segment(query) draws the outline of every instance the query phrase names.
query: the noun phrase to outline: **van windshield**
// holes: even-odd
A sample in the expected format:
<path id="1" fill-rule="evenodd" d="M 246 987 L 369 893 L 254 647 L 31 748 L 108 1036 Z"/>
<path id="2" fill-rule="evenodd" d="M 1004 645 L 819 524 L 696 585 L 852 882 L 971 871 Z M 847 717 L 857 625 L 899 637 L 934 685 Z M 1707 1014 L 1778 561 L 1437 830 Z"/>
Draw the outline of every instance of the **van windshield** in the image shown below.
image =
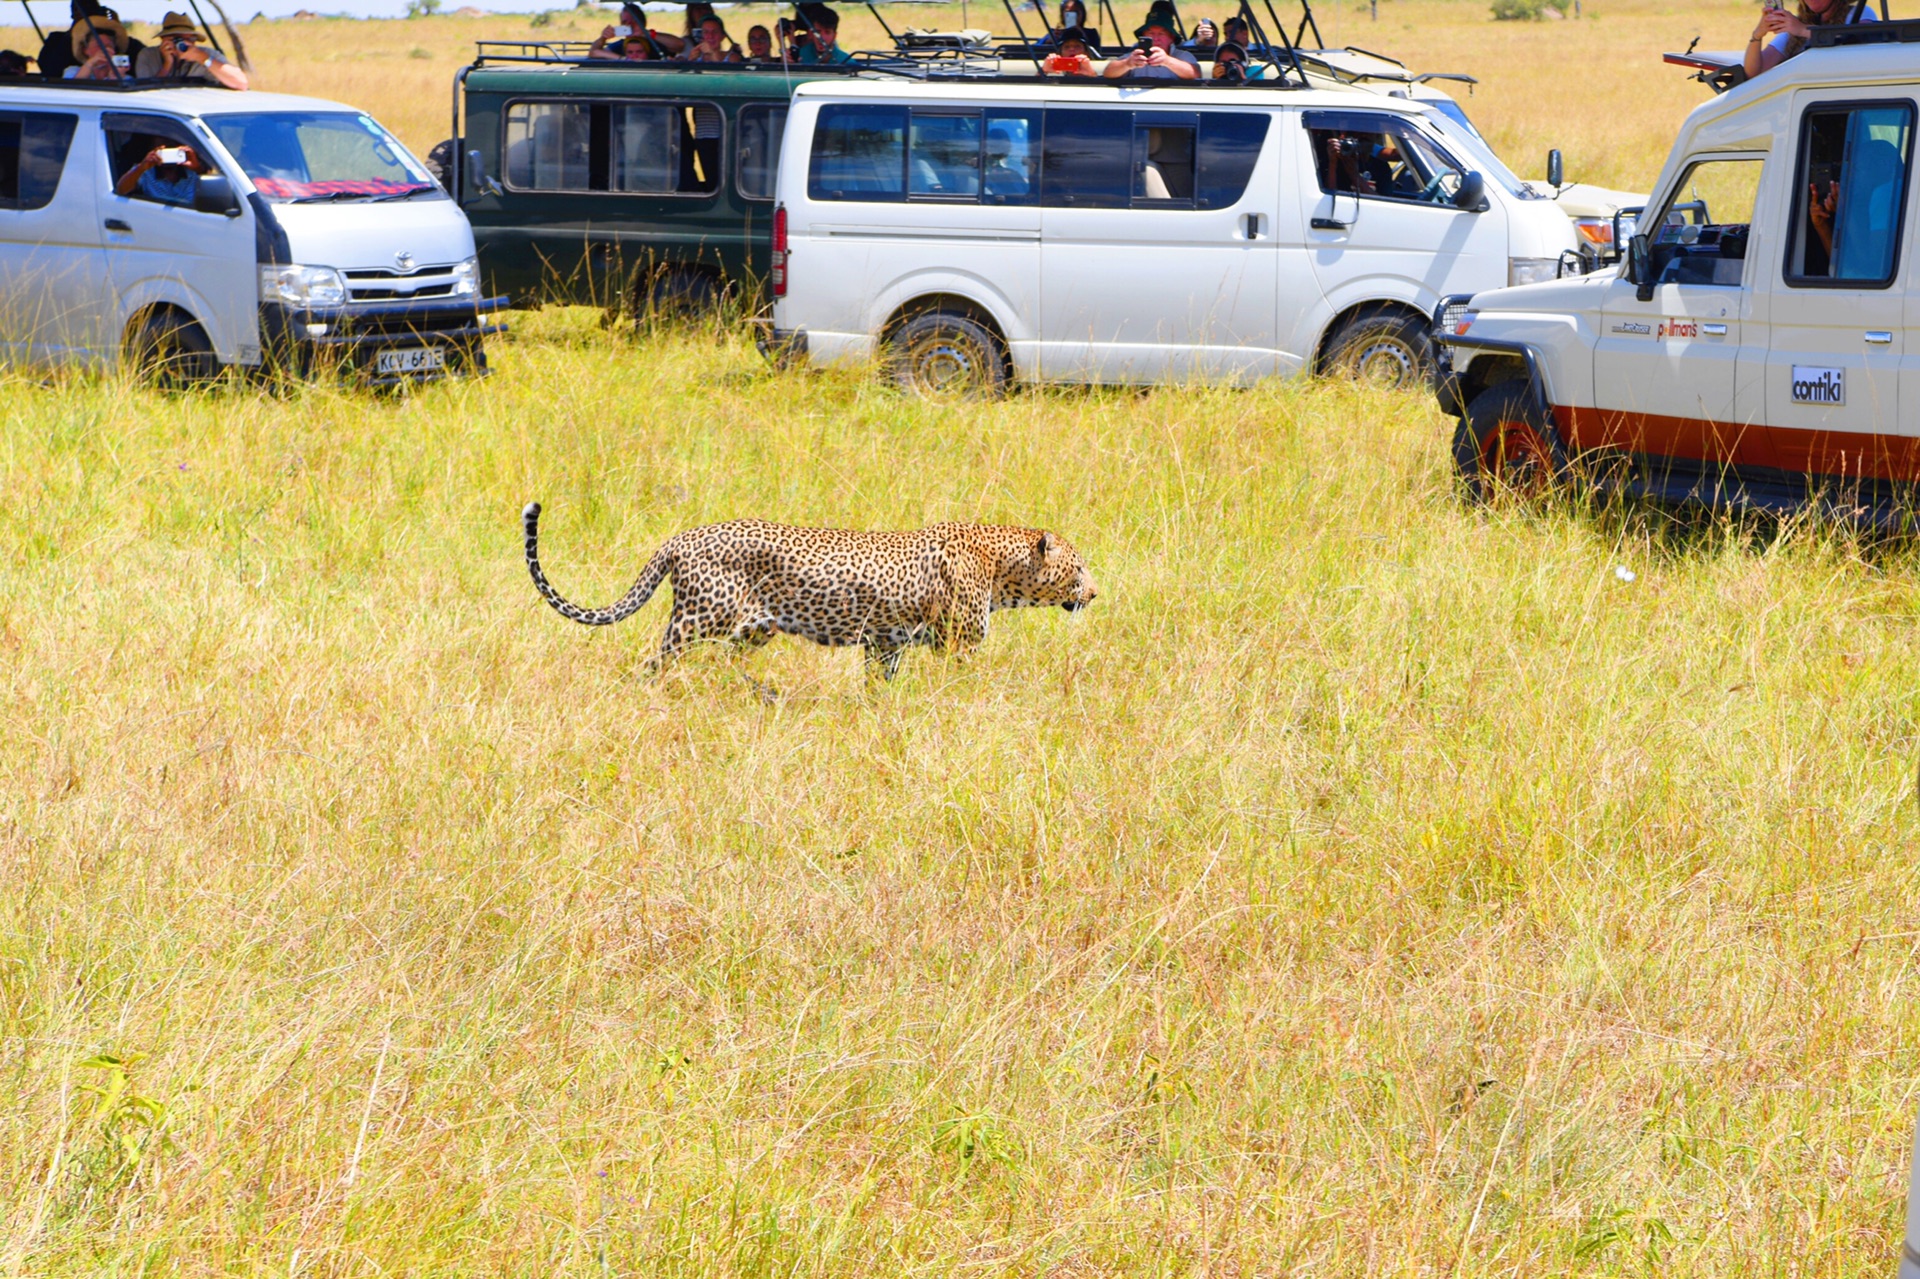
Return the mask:
<path id="1" fill-rule="evenodd" d="M 369 115 L 351 112 L 281 112 L 210 115 L 205 121 L 264 198 L 275 203 L 403 199 L 417 197 L 445 198 L 441 188 L 412 156 Z"/>
<path id="2" fill-rule="evenodd" d="M 1428 122 L 1435 131 L 1462 152 L 1470 165 L 1478 169 L 1486 179 L 1497 184 L 1515 198 L 1526 200 L 1550 198 L 1516 176 L 1497 156 L 1454 101 L 1424 100 L 1424 104 L 1437 109 Z"/>

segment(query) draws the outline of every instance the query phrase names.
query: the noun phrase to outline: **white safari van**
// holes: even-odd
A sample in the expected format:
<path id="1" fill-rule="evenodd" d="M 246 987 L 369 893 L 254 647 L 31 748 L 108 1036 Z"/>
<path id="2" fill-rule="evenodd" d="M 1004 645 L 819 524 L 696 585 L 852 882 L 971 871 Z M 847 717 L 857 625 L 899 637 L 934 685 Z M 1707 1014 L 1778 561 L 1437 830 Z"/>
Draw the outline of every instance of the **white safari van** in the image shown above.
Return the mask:
<path id="1" fill-rule="evenodd" d="M 1591 276 L 1453 299 L 1438 318 L 1439 337 L 1450 349 L 1451 374 L 1439 383 L 1442 406 L 1461 419 L 1454 444 L 1458 467 L 1477 491 L 1492 481 L 1536 488 L 1576 463 L 1603 483 L 1661 498 L 1785 508 L 1813 499 L 1903 522 L 1920 476 L 1920 269 L 1913 190 L 1915 114 L 1920 110 L 1920 21 L 1817 29 L 1812 49 L 1695 109 L 1686 121 L 1623 263 Z"/>
<path id="2" fill-rule="evenodd" d="M 176 380 L 206 377 L 226 366 L 310 367 L 322 354 L 378 383 L 425 377 L 456 369 L 484 369 L 485 314 L 504 301 L 479 299 L 472 233 L 464 215 L 418 161 L 372 118 L 349 107 L 314 99 L 210 89 L 66 84 L 0 86 L 0 362 L 113 366 L 126 359 Z M 148 156 L 177 162 L 156 170 Z"/>
<path id="3" fill-rule="evenodd" d="M 1206 83 L 1037 80 L 910 83 L 861 80 L 802 84 L 793 96 L 779 168 L 775 221 L 773 344 L 822 364 L 884 354 L 902 385 L 924 392 L 949 388 L 992 391 L 1009 379 L 1134 383 L 1187 378 L 1236 381 L 1342 368 L 1387 384 L 1416 384 L 1431 374 L 1430 312 L 1446 293 L 1555 277 L 1576 243 L 1567 217 L 1524 183 L 1482 175 L 1421 104 L 1347 90 L 1281 89 Z"/>

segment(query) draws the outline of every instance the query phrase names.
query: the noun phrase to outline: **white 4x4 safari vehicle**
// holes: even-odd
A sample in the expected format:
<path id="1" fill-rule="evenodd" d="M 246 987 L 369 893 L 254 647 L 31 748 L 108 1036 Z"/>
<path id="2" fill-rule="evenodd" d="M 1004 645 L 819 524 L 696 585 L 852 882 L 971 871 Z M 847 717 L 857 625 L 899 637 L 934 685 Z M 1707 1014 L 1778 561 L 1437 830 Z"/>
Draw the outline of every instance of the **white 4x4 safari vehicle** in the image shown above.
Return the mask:
<path id="1" fill-rule="evenodd" d="M 1920 86 L 1920 21 L 1816 29 L 1813 48 L 1696 109 L 1689 115 L 1622 264 L 1592 275 L 1447 299 L 1436 315 L 1437 340 L 1448 353 L 1437 385 L 1442 408 L 1461 419 L 1454 443 L 1457 466 L 1476 492 L 1493 482 L 1537 488 L 1578 464 L 1606 486 L 1661 498 L 1784 509 L 1818 499 L 1896 519 L 1920 478 L 1920 270 L 1916 265 L 1912 151 Z"/>

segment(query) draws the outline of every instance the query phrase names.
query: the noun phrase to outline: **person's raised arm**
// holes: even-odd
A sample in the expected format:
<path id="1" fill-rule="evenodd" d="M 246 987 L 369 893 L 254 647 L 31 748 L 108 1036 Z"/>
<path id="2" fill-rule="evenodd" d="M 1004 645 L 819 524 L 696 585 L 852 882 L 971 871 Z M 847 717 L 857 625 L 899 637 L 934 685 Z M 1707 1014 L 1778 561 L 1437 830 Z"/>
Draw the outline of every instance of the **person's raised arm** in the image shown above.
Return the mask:
<path id="1" fill-rule="evenodd" d="M 1754 77 L 1778 65 L 1785 57 L 1783 50 L 1773 47 L 1772 42 L 1774 36 L 1783 32 L 1790 38 L 1805 39 L 1809 33 L 1807 25 L 1796 16 L 1778 7 L 1765 8 L 1744 52 L 1743 68 L 1748 78 Z"/>
<path id="2" fill-rule="evenodd" d="M 188 62 L 205 65 L 216 81 L 229 89 L 242 91 L 249 90 L 250 82 L 244 71 L 219 54 L 202 48 L 196 43 L 189 43 L 177 56 Z"/>
<path id="3" fill-rule="evenodd" d="M 114 190 L 116 195 L 129 197 L 135 194 L 141 176 L 159 165 L 157 151 L 151 149 L 138 163 L 128 169 L 115 184 Z"/>

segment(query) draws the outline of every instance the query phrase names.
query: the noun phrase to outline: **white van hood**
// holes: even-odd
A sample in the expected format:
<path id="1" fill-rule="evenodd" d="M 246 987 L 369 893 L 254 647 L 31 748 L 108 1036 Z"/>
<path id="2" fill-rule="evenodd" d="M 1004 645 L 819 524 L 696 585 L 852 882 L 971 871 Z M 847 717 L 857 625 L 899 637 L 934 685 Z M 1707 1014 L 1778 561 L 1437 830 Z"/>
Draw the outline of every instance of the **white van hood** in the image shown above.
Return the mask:
<path id="1" fill-rule="evenodd" d="M 470 223 L 451 199 L 422 197 L 404 201 L 291 204 L 272 204 L 272 213 L 287 235 L 293 263 L 339 269 L 396 269 L 396 255 L 408 254 L 419 267 L 445 266 L 474 257 L 475 249 Z"/>

